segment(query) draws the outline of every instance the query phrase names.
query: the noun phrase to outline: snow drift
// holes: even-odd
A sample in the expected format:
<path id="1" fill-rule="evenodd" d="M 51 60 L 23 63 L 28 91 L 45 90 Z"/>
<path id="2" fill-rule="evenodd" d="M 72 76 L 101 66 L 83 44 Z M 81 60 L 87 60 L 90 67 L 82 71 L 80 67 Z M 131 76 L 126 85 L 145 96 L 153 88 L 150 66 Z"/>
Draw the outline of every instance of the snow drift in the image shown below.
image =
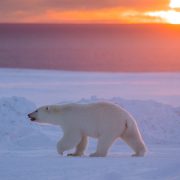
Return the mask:
<path id="1" fill-rule="evenodd" d="M 18 97 L 12 97 L 8 98 L 1 98 L 0 101 L 0 148 L 9 148 L 13 149 L 20 148 L 30 148 L 49 147 L 55 144 L 59 138 L 60 132 L 58 127 L 48 126 L 41 126 L 30 122 L 27 117 L 27 114 L 32 111 L 36 108 L 35 104 L 28 100 L 24 98 Z M 115 103 L 119 104 L 130 112 L 136 119 L 146 143 L 157 143 L 162 144 L 166 143 L 175 144 L 179 144 L 180 142 L 179 132 L 180 126 L 180 113 L 179 108 L 173 108 L 172 106 L 159 103 L 153 101 L 131 100 L 127 100 L 117 97 L 110 100 Z M 99 98 L 93 97 L 89 99 L 82 99 L 78 102 L 83 103 L 87 103 L 101 100 Z"/>
<path id="2" fill-rule="evenodd" d="M 13 97 L 9 98 L 1 98 L 0 101 L 0 145 L 1 149 L 6 148 L 14 149 L 19 148 L 26 148 L 30 149 L 34 147 L 48 147 L 52 142 L 51 137 L 47 136 L 44 132 L 43 127 L 36 125 L 30 122 L 27 117 L 27 114 L 32 111 L 36 108 L 35 104 L 24 98 L 20 97 Z"/>

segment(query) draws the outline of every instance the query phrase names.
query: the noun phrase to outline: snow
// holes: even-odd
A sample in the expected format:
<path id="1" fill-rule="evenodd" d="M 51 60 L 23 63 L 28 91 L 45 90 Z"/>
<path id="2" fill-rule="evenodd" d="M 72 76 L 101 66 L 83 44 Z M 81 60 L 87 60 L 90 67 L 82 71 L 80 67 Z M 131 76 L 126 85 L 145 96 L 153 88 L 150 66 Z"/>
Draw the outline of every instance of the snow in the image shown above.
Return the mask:
<path id="1" fill-rule="evenodd" d="M 130 100 L 134 99 L 143 100 L 154 100 L 162 103 L 169 104 L 173 106 L 180 106 L 180 73 L 110 73 L 88 72 L 74 72 L 60 71 L 38 70 L 14 69 L 0 69 L 0 93 L 1 97 L 21 96 L 31 100 L 31 101 L 35 102 L 38 106 L 46 104 L 51 104 L 64 101 L 76 101 L 82 98 L 88 98 L 86 97 L 96 96 L 102 98 L 122 97 Z"/>
<path id="2" fill-rule="evenodd" d="M 106 87 L 113 85 L 111 81 L 115 76 L 112 74 L 109 80 L 105 81 L 105 77 L 109 77 L 109 74 L 99 75 L 98 73 L 90 74 L 86 73 L 82 78 L 83 73 L 51 71 L 17 70 L 8 69 L 6 73 L 5 69 L 0 70 L 0 74 L 5 76 L 1 76 L 0 81 L 1 91 L 0 105 L 0 179 L 7 180 L 41 179 L 46 180 L 72 179 L 77 180 L 113 180 L 126 179 L 130 180 L 153 179 L 168 179 L 176 180 L 180 179 L 180 138 L 179 134 L 180 124 L 180 107 L 176 107 L 177 103 L 169 105 L 162 102 L 157 102 L 155 98 L 152 100 L 145 99 L 145 93 L 139 100 L 122 98 L 120 92 L 118 97 L 114 97 L 107 93 L 100 97 L 97 92 Z M 40 125 L 30 122 L 27 117 L 27 114 L 46 102 L 49 103 L 58 103 L 67 102 L 72 100 L 81 103 L 86 103 L 103 100 L 109 100 L 122 106 L 128 110 L 136 119 L 149 150 L 147 156 L 140 158 L 134 158 L 130 156 L 132 151 L 127 145 L 118 140 L 112 147 L 107 158 L 91 158 L 87 156 L 94 151 L 96 146 L 96 140 L 90 138 L 89 144 L 84 157 L 79 158 L 62 156 L 58 155 L 56 151 L 56 144 L 62 135 L 61 128 L 53 126 Z M 58 95 L 58 88 L 62 92 L 69 88 L 80 91 L 68 99 L 65 91 L 60 99 L 57 98 L 50 101 L 52 97 Z M 128 74 L 124 74 L 120 82 L 124 81 L 125 84 L 132 84 L 132 76 Z M 150 77 L 167 78 L 167 74 L 163 75 L 150 74 L 149 81 L 151 85 Z M 90 88 L 93 92 L 95 96 L 89 98 L 90 92 L 85 92 Z M 59 82 L 55 83 L 57 75 L 62 80 L 64 79 L 63 83 Z M 179 74 L 175 75 L 168 74 L 170 77 L 179 78 Z M 138 75 L 137 80 L 140 78 L 145 79 Z M 176 90 L 180 87 L 177 83 Z M 168 96 L 172 95 L 170 90 Z M 117 74 L 118 78 L 122 76 Z M 95 85 L 95 89 L 91 88 Z M 77 95 L 77 99 L 73 97 Z M 37 95 L 41 96 L 39 99 Z M 36 101 L 37 96 L 38 102 Z"/>
<path id="3" fill-rule="evenodd" d="M 35 107 L 37 106 L 33 103 L 21 97 L 12 97 L 10 98 L 0 98 L 0 121 L 1 119 L 0 128 L 0 148 L 3 149 L 9 149 L 11 150 L 28 148 L 39 147 L 39 144 L 41 144 L 41 147 L 48 147 L 53 144 L 52 143 L 51 136 L 47 135 L 43 131 L 41 126 L 35 124 L 30 122 L 27 117 L 27 113 L 34 111 Z M 44 128 L 47 132 L 51 128 L 46 128 L 48 127 Z M 58 128 L 52 128 L 56 130 Z M 56 131 L 57 135 L 59 134 Z"/>
<path id="4" fill-rule="evenodd" d="M 80 158 L 68 157 L 62 157 L 58 156 L 54 150 L 40 150 L 11 152 L 7 152 L 1 153 L 0 160 L 0 171 L 1 179 L 6 180 L 16 180 L 14 179 L 23 180 L 30 180 L 34 179 L 53 180 L 96 180 L 144 180 L 144 179 L 151 180 L 179 180 L 180 178 L 179 165 L 180 167 L 179 154 L 180 148 L 178 147 L 153 146 L 151 154 L 143 158 L 134 158 L 130 157 L 126 154 L 116 154 L 116 156 L 109 156 L 105 158 L 94 158 L 84 157 Z M 117 147 L 117 149 L 126 152 L 126 147 Z"/>

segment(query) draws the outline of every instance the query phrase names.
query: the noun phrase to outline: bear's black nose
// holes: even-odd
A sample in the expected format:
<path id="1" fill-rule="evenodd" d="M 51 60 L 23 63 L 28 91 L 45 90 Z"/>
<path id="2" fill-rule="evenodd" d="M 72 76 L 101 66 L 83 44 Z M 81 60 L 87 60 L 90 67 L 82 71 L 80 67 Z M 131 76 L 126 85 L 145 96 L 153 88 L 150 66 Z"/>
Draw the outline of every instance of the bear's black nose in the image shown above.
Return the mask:
<path id="1" fill-rule="evenodd" d="M 36 118 L 31 116 L 31 114 L 26 115 L 29 117 L 31 121 L 35 121 L 36 119 Z"/>

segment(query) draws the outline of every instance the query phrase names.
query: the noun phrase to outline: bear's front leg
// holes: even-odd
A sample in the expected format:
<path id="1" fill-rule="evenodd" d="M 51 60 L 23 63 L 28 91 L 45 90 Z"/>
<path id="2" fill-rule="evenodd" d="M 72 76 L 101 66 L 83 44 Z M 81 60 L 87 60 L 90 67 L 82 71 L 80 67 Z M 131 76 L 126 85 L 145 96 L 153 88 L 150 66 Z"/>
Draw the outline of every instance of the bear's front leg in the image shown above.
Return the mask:
<path id="1" fill-rule="evenodd" d="M 63 137 L 57 144 L 57 150 L 59 154 L 63 155 L 64 151 L 65 151 L 69 150 L 73 148 L 79 144 L 81 140 L 81 135 L 80 133 L 76 133 L 68 132 L 70 133 L 65 133 Z"/>

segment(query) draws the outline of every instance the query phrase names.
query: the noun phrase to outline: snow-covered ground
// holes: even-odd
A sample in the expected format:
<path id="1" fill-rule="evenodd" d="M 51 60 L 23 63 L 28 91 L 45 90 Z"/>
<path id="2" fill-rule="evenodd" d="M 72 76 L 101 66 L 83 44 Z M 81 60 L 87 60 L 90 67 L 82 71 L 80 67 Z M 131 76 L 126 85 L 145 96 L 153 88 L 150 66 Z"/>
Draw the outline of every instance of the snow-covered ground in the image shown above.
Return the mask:
<path id="1" fill-rule="evenodd" d="M 148 100 L 150 99 L 168 104 L 175 106 L 180 106 L 180 73 L 119 73 L 77 72 L 58 71 L 36 70 L 10 69 L 0 69 L 0 97 L 9 96 L 20 96 L 25 97 L 37 104 L 35 105 L 50 104 L 65 101 L 71 101 L 78 100 L 82 98 L 87 98 L 92 96 L 96 96 L 100 98 L 104 98 L 121 97 L 128 99 Z"/>
<path id="2" fill-rule="evenodd" d="M 143 158 L 133 158 L 128 155 L 128 151 L 126 147 L 122 146 L 116 146 L 116 151 L 119 151 L 123 153 L 111 153 L 108 157 L 104 158 L 94 158 L 84 157 L 80 158 L 68 157 L 61 157 L 57 155 L 54 149 L 45 149 L 22 151 L 8 151 L 0 153 L 0 176 L 2 180 L 46 180 L 180 180 L 180 146 L 160 146 L 154 145 L 151 147 L 151 153 L 147 156 Z"/>
<path id="3" fill-rule="evenodd" d="M 138 180 L 145 179 L 180 180 L 180 137 L 179 133 L 180 125 L 180 106 L 178 99 L 180 91 L 180 74 L 142 74 L 84 73 L 48 71 L 0 69 L 0 133 L 0 179 L 5 180 L 26 180 L 30 179 L 57 180 L 61 179 L 88 180 L 117 180 L 121 179 Z M 130 156 L 132 152 L 130 148 L 121 141 L 117 141 L 112 147 L 107 158 L 89 158 L 87 155 L 95 150 L 96 142 L 94 139 L 90 139 L 88 147 L 86 151 L 86 156 L 81 158 L 67 157 L 62 157 L 58 155 L 55 149 L 56 143 L 62 135 L 61 131 L 58 127 L 50 126 L 41 126 L 30 122 L 27 117 L 27 113 L 33 111 L 37 106 L 45 104 L 58 103 L 65 101 L 77 101 L 80 103 L 87 103 L 100 100 L 104 98 L 119 104 L 124 107 L 133 114 L 137 121 L 149 150 L 147 156 L 142 158 L 133 158 Z M 176 96 L 172 101 L 168 98 Z M 168 101 L 170 105 L 167 105 Z"/>

